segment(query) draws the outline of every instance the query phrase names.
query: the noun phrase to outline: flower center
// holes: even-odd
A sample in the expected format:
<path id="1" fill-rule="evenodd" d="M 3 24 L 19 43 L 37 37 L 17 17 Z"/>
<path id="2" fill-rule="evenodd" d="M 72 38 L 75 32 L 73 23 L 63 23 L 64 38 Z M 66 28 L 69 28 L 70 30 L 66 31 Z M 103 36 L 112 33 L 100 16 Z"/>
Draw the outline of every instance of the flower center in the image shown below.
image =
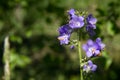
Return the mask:
<path id="1" fill-rule="evenodd" d="M 88 73 L 91 69 L 91 68 L 88 64 L 87 67 L 85 71 Z"/>
<path id="2" fill-rule="evenodd" d="M 78 22 L 74 22 L 75 26 L 80 26 L 80 22 L 76 21 Z"/>
<path id="3" fill-rule="evenodd" d="M 89 51 L 93 54 L 94 54 L 96 49 L 94 48 L 89 48 Z"/>

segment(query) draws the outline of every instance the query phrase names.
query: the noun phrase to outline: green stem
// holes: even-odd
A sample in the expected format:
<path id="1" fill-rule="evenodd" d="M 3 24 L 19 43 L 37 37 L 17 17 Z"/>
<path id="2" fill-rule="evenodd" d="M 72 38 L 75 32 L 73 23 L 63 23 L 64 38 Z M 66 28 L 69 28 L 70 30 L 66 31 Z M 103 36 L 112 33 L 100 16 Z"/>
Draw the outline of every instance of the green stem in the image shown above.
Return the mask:
<path id="1" fill-rule="evenodd" d="M 10 80 L 10 55 L 9 46 L 10 48 L 9 42 L 9 38 L 7 36 L 4 41 L 4 59 L 3 57 L 5 65 L 4 66 L 4 80 Z"/>
<path id="2" fill-rule="evenodd" d="M 82 61 L 82 57 L 81 46 L 81 36 L 82 36 L 80 31 L 79 29 L 77 34 L 78 38 L 78 49 L 79 57 L 80 69 L 80 80 L 83 80 L 83 72 L 81 68 Z"/>

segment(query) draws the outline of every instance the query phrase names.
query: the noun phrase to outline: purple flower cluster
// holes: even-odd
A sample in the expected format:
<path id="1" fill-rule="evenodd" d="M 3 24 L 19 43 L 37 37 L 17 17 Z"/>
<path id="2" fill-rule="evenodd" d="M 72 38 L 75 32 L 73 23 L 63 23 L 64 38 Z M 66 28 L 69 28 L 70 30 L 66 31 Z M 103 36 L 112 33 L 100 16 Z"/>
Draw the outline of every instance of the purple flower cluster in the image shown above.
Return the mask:
<path id="1" fill-rule="evenodd" d="M 90 39 L 89 39 L 85 45 L 84 43 L 82 47 L 83 49 L 86 53 L 86 55 L 88 58 L 95 57 L 100 55 L 102 50 L 103 50 L 105 46 L 104 42 L 103 44 L 100 38 L 98 38 L 94 41 Z M 87 65 L 84 65 L 83 67 L 83 71 L 89 72 L 90 71 L 95 71 L 97 67 L 97 66 L 92 63 L 93 62 L 89 60 Z"/>
<path id="2" fill-rule="evenodd" d="M 70 9 L 68 12 L 68 14 L 70 18 L 69 22 L 66 24 L 60 27 L 59 30 L 58 29 L 60 35 L 59 36 L 58 38 L 60 41 L 61 46 L 63 44 L 68 44 L 69 42 L 70 37 L 71 33 L 75 30 L 73 29 L 78 29 L 83 27 L 85 23 L 85 19 L 86 21 L 87 22 L 85 28 L 86 26 L 86 30 L 90 36 L 94 36 L 95 34 L 94 29 L 96 29 L 96 25 L 95 25 L 97 21 L 96 17 L 95 19 L 90 13 L 86 18 L 86 19 L 82 16 L 76 15 L 76 13 L 74 9 Z"/>
<path id="3" fill-rule="evenodd" d="M 75 14 L 75 10 L 74 9 L 70 9 L 68 12 L 68 13 L 70 17 L 70 18 L 69 22 L 65 25 L 61 26 L 58 30 L 60 35 L 59 36 L 58 38 L 60 41 L 61 46 L 63 44 L 68 44 L 69 42 L 70 37 L 72 32 L 73 32 L 74 29 L 76 29 L 80 28 L 84 26 L 84 17 L 80 16 L 78 16 Z"/>
<path id="4" fill-rule="evenodd" d="M 74 9 L 71 9 L 68 11 L 69 19 L 68 23 L 62 26 L 58 29 L 59 33 L 58 40 L 60 40 L 60 44 L 62 45 L 65 44 L 69 44 L 71 35 L 74 31 L 81 29 L 82 27 L 86 27 L 85 28 L 87 32 L 90 36 L 90 37 L 95 35 L 94 29 L 96 29 L 96 25 L 97 19 L 92 16 L 92 14 L 89 14 L 89 15 L 85 17 L 84 15 L 79 14 L 78 15 Z M 83 49 L 86 53 L 87 58 L 91 59 L 92 58 L 100 55 L 102 50 L 103 50 L 105 46 L 104 42 L 103 44 L 100 38 L 98 38 L 94 41 L 91 39 L 89 39 L 85 45 L 84 43 L 82 47 Z M 82 66 L 83 70 L 84 71 L 88 73 L 88 72 L 95 71 L 97 69 L 97 65 L 93 64 L 91 60 L 88 61 L 86 62 L 85 60 L 84 63 L 87 63 Z M 74 49 L 76 44 L 72 44 L 70 47 L 72 49 Z M 73 42 L 74 43 L 74 39 Z"/>
<path id="5" fill-rule="evenodd" d="M 88 58 L 95 57 L 100 55 L 102 50 L 103 50 L 105 46 L 104 42 L 103 44 L 100 38 L 97 38 L 95 41 L 91 40 L 91 39 L 86 42 L 88 43 L 84 44 L 83 45 L 82 47 L 83 49 L 86 53 L 86 55 Z M 83 71 L 89 72 L 90 71 L 95 71 L 97 67 L 96 65 L 92 63 L 93 62 L 89 60 L 87 66 L 86 63 L 83 67 Z"/>

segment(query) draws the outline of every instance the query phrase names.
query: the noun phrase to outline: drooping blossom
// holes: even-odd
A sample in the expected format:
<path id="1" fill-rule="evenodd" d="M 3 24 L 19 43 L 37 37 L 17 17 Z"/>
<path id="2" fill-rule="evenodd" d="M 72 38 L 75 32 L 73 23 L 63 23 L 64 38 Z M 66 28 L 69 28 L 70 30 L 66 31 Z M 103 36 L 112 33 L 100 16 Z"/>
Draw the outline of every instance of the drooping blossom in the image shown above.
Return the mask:
<path id="1" fill-rule="evenodd" d="M 96 29 L 96 25 L 95 25 L 97 21 L 98 20 L 91 15 L 93 14 L 89 14 L 87 18 L 86 19 L 87 25 L 86 26 L 86 30 L 90 36 L 94 36 L 95 34 L 94 29 Z"/>
<path id="2" fill-rule="evenodd" d="M 94 36 L 96 34 L 93 28 L 91 28 L 91 25 L 86 25 L 86 30 L 90 36 Z"/>
<path id="3" fill-rule="evenodd" d="M 103 49 L 104 49 L 105 45 L 106 44 L 103 44 L 100 38 L 97 38 L 95 42 L 94 41 L 90 39 L 90 41 L 89 39 L 85 45 L 84 43 L 82 47 L 83 49 L 86 53 L 87 58 L 88 57 L 91 57 L 98 56 Z"/>
<path id="4" fill-rule="evenodd" d="M 88 63 L 83 66 L 83 71 L 85 71 L 87 73 L 96 71 L 97 67 L 97 65 L 93 64 L 91 60 L 90 60 L 87 62 Z"/>
<path id="5" fill-rule="evenodd" d="M 59 28 L 58 30 L 60 35 L 64 35 L 65 34 L 70 35 L 72 32 L 72 27 L 71 29 L 67 23 L 66 25 L 64 25 L 60 27 Z"/>
<path id="6" fill-rule="evenodd" d="M 93 14 L 89 14 L 87 18 L 86 19 L 88 26 L 89 24 L 91 28 L 96 29 L 96 25 L 95 25 L 97 21 L 98 20 L 91 15 Z"/>
<path id="7" fill-rule="evenodd" d="M 60 44 L 62 45 L 63 44 L 68 44 L 69 42 L 70 36 L 72 32 L 72 30 L 69 26 L 68 24 L 62 26 L 57 30 L 59 31 L 59 35 L 58 40 L 60 40 Z"/>

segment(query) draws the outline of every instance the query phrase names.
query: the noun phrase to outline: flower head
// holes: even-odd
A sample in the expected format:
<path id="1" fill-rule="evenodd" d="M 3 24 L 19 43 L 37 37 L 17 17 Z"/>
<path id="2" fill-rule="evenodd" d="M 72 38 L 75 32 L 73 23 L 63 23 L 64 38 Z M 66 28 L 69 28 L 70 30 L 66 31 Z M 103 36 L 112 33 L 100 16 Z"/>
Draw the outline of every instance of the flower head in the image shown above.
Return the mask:
<path id="1" fill-rule="evenodd" d="M 87 25 L 86 28 L 86 30 L 90 36 L 94 36 L 96 34 L 94 30 L 91 26 L 92 25 Z"/>
<path id="2" fill-rule="evenodd" d="M 95 34 L 94 29 L 96 29 L 96 25 L 95 25 L 97 21 L 98 20 L 91 15 L 93 14 L 89 14 L 87 18 L 86 19 L 87 23 L 86 30 L 90 36 L 94 36 Z"/>
<path id="3" fill-rule="evenodd" d="M 91 60 L 90 60 L 87 62 L 88 63 L 83 66 L 83 71 L 87 72 L 85 73 L 92 72 L 96 71 L 97 67 L 97 65 L 93 64 Z"/>
<path id="4" fill-rule="evenodd" d="M 92 16 L 92 14 L 89 14 L 87 18 L 86 17 L 87 23 L 94 25 L 95 23 L 96 25 L 97 19 Z"/>
<path id="5" fill-rule="evenodd" d="M 60 40 L 60 44 L 62 45 L 63 44 L 68 44 L 69 42 L 70 36 L 72 32 L 72 30 L 69 26 L 68 24 L 62 26 L 57 30 L 59 31 L 59 35 L 58 40 Z"/>
<path id="6" fill-rule="evenodd" d="M 102 43 L 101 38 L 97 38 L 96 41 L 97 46 L 98 44 L 98 48 L 100 51 L 104 49 L 105 45 L 106 44 Z"/>
<path id="7" fill-rule="evenodd" d="M 100 38 L 97 38 L 95 42 L 90 39 L 90 41 L 89 39 L 85 45 L 84 43 L 82 47 L 83 49 L 86 53 L 87 57 L 91 57 L 96 56 L 100 54 L 101 50 L 103 50 L 103 49 L 105 46 L 106 45 L 102 43 Z"/>
<path id="8" fill-rule="evenodd" d="M 72 33 L 72 29 L 70 28 L 68 24 L 61 26 L 58 30 L 60 35 L 69 34 L 71 34 Z"/>
<path id="9" fill-rule="evenodd" d="M 60 40 L 60 44 L 62 45 L 63 44 L 68 44 L 69 42 L 70 35 L 65 34 L 65 35 L 60 36 L 59 35 L 58 40 Z"/>
<path id="10" fill-rule="evenodd" d="M 69 26 L 73 29 L 80 28 L 84 26 L 84 17 L 80 16 L 74 16 L 69 22 Z"/>

